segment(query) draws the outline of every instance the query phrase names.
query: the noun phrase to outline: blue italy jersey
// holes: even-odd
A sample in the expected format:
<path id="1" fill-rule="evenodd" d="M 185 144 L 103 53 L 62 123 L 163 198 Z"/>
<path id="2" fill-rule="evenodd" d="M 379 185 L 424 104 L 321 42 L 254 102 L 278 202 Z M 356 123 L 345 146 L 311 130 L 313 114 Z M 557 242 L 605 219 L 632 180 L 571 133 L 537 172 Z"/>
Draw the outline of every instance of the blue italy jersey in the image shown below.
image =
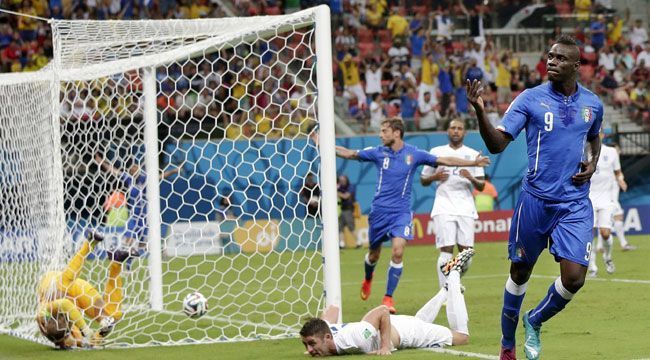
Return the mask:
<path id="1" fill-rule="evenodd" d="M 379 146 L 375 148 L 369 148 L 358 151 L 358 160 L 374 162 L 378 170 L 378 178 L 376 190 L 372 204 L 372 211 L 387 211 L 392 213 L 407 212 L 411 213 L 411 196 L 413 179 L 416 168 L 421 165 L 425 165 L 436 166 L 437 157 L 425 151 L 420 150 L 416 147 L 405 143 L 403 148 L 396 152 L 389 147 L 383 146 Z"/>
<path id="2" fill-rule="evenodd" d="M 580 162 L 586 158 L 585 149 L 586 142 L 592 140 L 598 135 L 603 117 L 603 105 L 596 95 L 578 84 L 578 89 L 576 93 L 568 97 L 554 90 L 549 81 L 532 89 L 528 89 L 519 95 L 510 105 L 504 116 L 502 124 L 496 128 L 510 135 L 515 139 L 522 130 L 526 130 L 528 169 L 523 181 L 523 189 L 540 198 L 556 201 L 568 201 L 587 197 L 589 192 L 589 183 L 579 186 L 573 185 L 572 176 L 580 172 Z"/>
<path id="3" fill-rule="evenodd" d="M 127 192 L 127 204 L 131 213 L 131 216 L 140 219 L 146 219 L 146 210 L 147 202 L 145 194 L 146 179 L 146 175 L 144 172 L 140 172 L 137 176 L 133 177 L 127 172 L 123 172 L 121 176 L 121 180 L 128 189 Z"/>

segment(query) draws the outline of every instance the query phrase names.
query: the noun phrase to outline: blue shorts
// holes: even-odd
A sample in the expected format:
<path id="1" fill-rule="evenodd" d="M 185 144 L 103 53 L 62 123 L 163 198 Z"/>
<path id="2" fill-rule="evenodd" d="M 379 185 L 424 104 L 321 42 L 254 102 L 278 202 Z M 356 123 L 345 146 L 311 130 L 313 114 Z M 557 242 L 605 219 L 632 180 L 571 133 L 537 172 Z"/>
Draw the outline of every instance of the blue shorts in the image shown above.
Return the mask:
<path id="1" fill-rule="evenodd" d="M 539 198 L 523 190 L 517 204 L 513 217 L 510 231 L 508 248 L 510 260 L 514 262 L 522 262 L 534 264 L 543 250 L 548 246 L 556 261 L 563 259 L 586 266 L 588 265 L 591 251 L 593 220 L 593 212 L 591 202 L 588 198 L 580 199 L 564 202 L 551 201 Z"/>
<path id="2" fill-rule="evenodd" d="M 384 242 L 390 240 L 395 237 L 400 237 L 409 240 L 413 240 L 412 227 L 412 212 L 398 213 L 394 212 L 390 213 L 381 211 L 372 211 L 369 216 L 369 240 L 370 248 L 374 249 L 380 246 Z"/>
<path id="3" fill-rule="evenodd" d="M 131 217 L 128 221 L 125 234 L 125 237 L 132 239 L 137 242 L 146 242 L 147 228 L 146 223 L 144 218 L 135 218 Z"/>

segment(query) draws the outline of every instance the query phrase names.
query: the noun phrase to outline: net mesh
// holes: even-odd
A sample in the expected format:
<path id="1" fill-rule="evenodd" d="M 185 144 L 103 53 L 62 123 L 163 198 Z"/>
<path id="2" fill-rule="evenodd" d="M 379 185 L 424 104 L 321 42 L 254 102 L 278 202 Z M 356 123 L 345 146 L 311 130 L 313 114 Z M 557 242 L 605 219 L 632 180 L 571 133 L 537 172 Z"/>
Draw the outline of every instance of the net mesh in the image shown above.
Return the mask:
<path id="1" fill-rule="evenodd" d="M 3 282 L 0 307 L 2 330 L 43 342 L 32 317 L 39 308 L 38 285 L 56 292 L 56 279 L 38 283 L 47 271 L 80 269 L 75 278 L 87 281 L 105 306 L 103 315 L 83 306 L 86 292 L 77 293 L 73 285 L 57 292 L 80 309 L 93 332 L 103 327 L 102 318 L 112 315 L 117 321 L 115 328 L 100 344 L 137 346 L 237 340 L 295 335 L 303 320 L 322 306 L 323 296 L 319 187 L 320 155 L 312 139 L 318 124 L 316 113 L 316 62 L 313 13 L 301 12 L 290 16 L 186 21 L 54 21 L 55 54 L 54 70 L 48 69 L 59 81 L 30 82 L 23 85 L 10 84 L 2 91 L 0 121 L 10 123 L 17 118 L 27 119 L 17 133 L 2 125 L 0 135 L 3 146 L 2 171 L 2 242 L 0 265 L 3 278 L 21 268 L 26 279 L 12 278 L 10 283 Z M 160 223 L 162 262 L 162 309 L 152 310 L 153 284 L 151 218 Z M 20 227 L 35 243 L 32 257 L 14 255 L 10 218 L 20 218 Z M 188 318 L 181 310 L 184 297 L 195 290 L 207 297 L 208 313 L 199 319 Z M 155 148 L 146 141 L 146 104 L 155 107 Z M 99 229 L 106 238 L 86 255 L 84 229 Z M 132 253 L 116 274 L 110 259 L 115 252 Z M 156 151 L 157 167 L 144 166 L 147 151 Z M 52 117 L 52 93 L 60 93 L 57 116 Z M 155 85 L 155 99 L 145 97 L 147 81 Z M 160 203 L 160 214 L 147 214 L 152 200 Z M 149 186 L 147 178 L 159 177 L 158 190 Z M 19 312 L 24 318 L 16 317 L 16 298 L 24 299 Z M 33 184 L 16 181 L 12 176 L 28 176 Z M 71 259 L 76 250 L 77 258 L 86 259 L 80 264 Z M 38 232 L 60 229 L 44 235 Z"/>
<path id="2" fill-rule="evenodd" d="M 58 120 L 51 115 L 52 105 L 52 77 L 36 77 L 8 75 L 0 86 L 0 273 L 2 279 L 0 286 L 0 329 L 19 332 L 33 330 L 34 326 L 35 296 L 34 279 L 35 273 L 42 273 L 48 268 L 63 264 L 60 260 L 71 247 L 71 243 L 66 243 L 63 238 L 63 225 L 61 194 L 61 161 L 58 153 L 52 150 L 59 148 L 58 129 Z"/>

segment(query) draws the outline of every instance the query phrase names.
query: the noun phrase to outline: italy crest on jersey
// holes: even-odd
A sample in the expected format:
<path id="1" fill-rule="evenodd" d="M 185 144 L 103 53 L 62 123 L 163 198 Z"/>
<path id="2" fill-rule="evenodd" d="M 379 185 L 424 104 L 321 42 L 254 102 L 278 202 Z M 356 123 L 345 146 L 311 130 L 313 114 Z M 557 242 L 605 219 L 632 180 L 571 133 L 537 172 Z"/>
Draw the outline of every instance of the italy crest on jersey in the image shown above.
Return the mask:
<path id="1" fill-rule="evenodd" d="M 591 108 L 587 107 L 586 107 L 582 109 L 582 115 L 585 122 L 589 122 L 592 118 L 592 112 Z"/>
<path id="2" fill-rule="evenodd" d="M 411 165 L 413 160 L 413 156 L 411 154 L 407 154 L 405 158 L 405 161 L 407 165 Z"/>

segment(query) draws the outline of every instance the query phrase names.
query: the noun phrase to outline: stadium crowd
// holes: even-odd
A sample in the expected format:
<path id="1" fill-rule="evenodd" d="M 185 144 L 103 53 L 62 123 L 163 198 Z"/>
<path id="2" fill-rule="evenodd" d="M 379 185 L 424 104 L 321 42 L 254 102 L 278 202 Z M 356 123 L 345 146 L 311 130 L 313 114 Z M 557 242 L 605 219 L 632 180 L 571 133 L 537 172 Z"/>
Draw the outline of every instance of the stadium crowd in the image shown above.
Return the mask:
<path id="1" fill-rule="evenodd" d="M 492 38 L 484 34 L 484 28 L 503 26 L 518 11 L 533 2 L 512 0 L 485 2 L 470 0 L 435 0 L 419 2 L 408 0 L 266 0 L 260 1 L 232 0 L 237 15 L 276 15 L 324 3 L 330 6 L 332 13 L 336 107 L 339 117 L 356 119 L 361 130 L 375 131 L 382 119 L 396 115 L 404 119 L 409 130 L 442 130 L 449 119 L 459 117 L 467 120 L 469 128 L 474 127 L 465 93 L 465 79 L 480 79 L 487 84 L 484 95 L 490 119 L 497 122 L 513 98 L 522 91 L 547 80 L 544 54 L 534 68 L 525 64 L 510 49 L 497 49 Z M 231 69 L 235 52 L 228 52 L 213 61 L 173 68 L 173 79 L 163 83 L 158 103 L 162 109 L 173 108 L 173 116 L 191 126 L 205 130 L 208 136 L 224 136 L 235 139 L 255 132 L 293 134 L 307 129 L 313 114 L 304 107 L 295 105 L 298 98 L 305 106 L 313 94 L 294 94 L 300 88 L 287 78 L 274 83 L 254 81 L 260 74 L 248 74 L 241 80 L 232 74 L 240 67 L 250 69 L 258 63 L 272 60 L 252 57 Z M 579 24 L 572 32 L 582 47 L 581 81 L 606 99 L 607 103 L 625 110 L 634 121 L 650 129 L 650 91 L 648 84 L 650 61 L 650 46 L 646 26 L 642 20 L 630 21 L 629 14 L 615 15 L 610 1 L 598 0 L 553 1 L 545 1 L 545 14 L 571 15 Z M 5 5 L 8 9 L 35 16 L 76 19 L 185 19 L 226 16 L 216 3 L 207 0 L 154 0 L 146 1 L 124 0 L 14 0 Z M 45 66 L 52 54 L 49 26 L 45 21 L 2 14 L 0 18 L 0 68 L 2 72 L 33 71 Z M 190 78 L 198 72 L 210 88 L 205 90 L 198 80 L 175 82 L 178 78 Z M 470 35 L 463 39 L 451 36 L 455 28 L 468 28 Z M 276 101 L 266 93 L 277 94 L 293 99 L 293 103 Z M 549 36 L 549 41 L 567 29 L 557 26 Z M 231 99 L 220 104 L 208 103 L 209 98 Z M 87 108 L 81 96 L 75 96 L 77 107 Z M 290 55 L 279 54 L 281 63 L 290 63 Z M 227 96 L 221 85 L 227 85 L 236 96 Z M 271 70 L 278 75 L 283 70 L 279 67 Z M 76 107 L 72 98 L 69 107 Z"/>

